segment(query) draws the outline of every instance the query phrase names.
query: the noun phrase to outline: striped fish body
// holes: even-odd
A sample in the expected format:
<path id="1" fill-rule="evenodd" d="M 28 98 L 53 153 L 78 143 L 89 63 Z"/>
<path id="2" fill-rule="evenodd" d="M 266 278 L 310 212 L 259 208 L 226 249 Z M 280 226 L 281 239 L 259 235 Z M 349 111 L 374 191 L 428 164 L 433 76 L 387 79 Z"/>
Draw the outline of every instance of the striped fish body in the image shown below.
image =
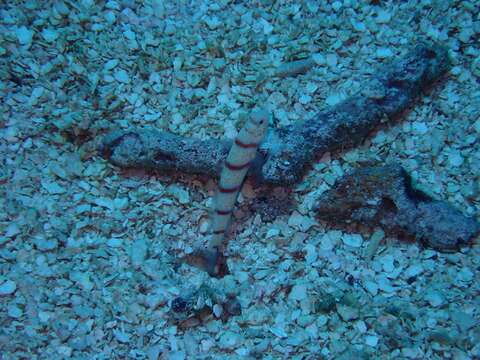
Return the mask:
<path id="1" fill-rule="evenodd" d="M 262 110 L 252 113 L 250 118 L 237 136 L 229 152 L 220 176 L 218 190 L 215 196 L 214 203 L 214 208 L 211 229 L 212 236 L 209 245 L 210 248 L 218 248 L 224 240 L 225 232 L 227 231 L 233 209 L 244 180 L 250 166 L 256 155 L 257 148 L 264 137 L 268 127 L 269 113 Z"/>

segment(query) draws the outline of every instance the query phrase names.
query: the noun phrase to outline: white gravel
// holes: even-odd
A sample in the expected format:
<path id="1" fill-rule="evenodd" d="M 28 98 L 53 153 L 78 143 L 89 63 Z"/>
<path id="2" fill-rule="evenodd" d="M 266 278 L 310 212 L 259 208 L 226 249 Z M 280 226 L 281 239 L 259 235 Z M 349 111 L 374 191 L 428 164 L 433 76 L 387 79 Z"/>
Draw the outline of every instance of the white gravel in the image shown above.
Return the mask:
<path id="1" fill-rule="evenodd" d="M 350 169 L 370 161 L 397 161 L 405 167 L 421 188 L 478 219 L 480 204 L 480 144 L 479 140 L 480 78 L 480 9 L 477 1 L 281 1 L 272 2 L 123 0 L 102 2 L 61 0 L 53 2 L 3 2 L 0 6 L 0 234 L 0 346 L 2 359 L 354 359 L 469 359 L 480 358 L 479 246 L 454 254 L 443 254 L 385 236 L 378 228 L 375 247 L 367 249 L 372 234 L 355 229 L 337 229 L 316 221 L 311 208 L 314 198 Z M 204 178 L 116 169 L 97 153 L 98 140 L 110 129 L 152 127 L 199 138 L 234 136 L 248 110 L 258 103 L 274 112 L 275 126 L 287 126 L 362 90 L 363 83 L 377 65 L 403 55 L 417 41 L 427 38 L 447 45 L 453 68 L 449 76 L 427 93 L 401 119 L 373 133 L 361 147 L 334 154 L 326 153 L 292 191 L 298 207 L 268 223 L 249 210 L 259 191 L 249 184 L 236 215 L 228 251 L 230 276 L 215 280 L 187 265 L 178 266 L 176 260 L 203 241 L 215 182 Z M 183 329 L 169 307 L 173 299 L 197 289 L 206 284 L 216 292 L 201 300 L 215 312 L 202 323 Z M 276 69 L 285 62 L 311 58 L 315 66 L 299 76 L 275 77 Z M 231 292 L 242 306 L 242 315 L 220 320 L 226 309 L 211 300 Z"/>

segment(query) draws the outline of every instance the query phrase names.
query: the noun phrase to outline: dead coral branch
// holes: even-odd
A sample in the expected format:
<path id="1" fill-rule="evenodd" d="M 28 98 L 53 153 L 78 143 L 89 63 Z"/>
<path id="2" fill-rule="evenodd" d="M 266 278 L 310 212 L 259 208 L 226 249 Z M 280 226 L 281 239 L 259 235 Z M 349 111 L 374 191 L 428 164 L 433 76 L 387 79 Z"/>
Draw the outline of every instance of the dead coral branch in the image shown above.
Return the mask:
<path id="1" fill-rule="evenodd" d="M 449 63 L 446 49 L 435 44 L 420 43 L 402 58 L 380 68 L 363 87 L 362 92 L 347 99 L 328 110 L 319 113 L 310 120 L 301 121 L 290 127 L 270 131 L 261 145 L 256 158 L 249 172 L 257 181 L 277 185 L 290 185 L 296 182 L 302 177 L 305 167 L 324 152 L 352 147 L 361 143 L 366 137 L 386 116 L 391 119 L 408 108 L 421 93 L 448 70 Z M 103 139 L 102 150 L 112 163 L 122 167 L 142 167 L 218 176 L 223 162 L 231 145 L 229 141 L 215 139 L 204 141 L 193 138 L 187 138 L 152 129 L 151 130 L 117 131 L 110 134 Z"/>

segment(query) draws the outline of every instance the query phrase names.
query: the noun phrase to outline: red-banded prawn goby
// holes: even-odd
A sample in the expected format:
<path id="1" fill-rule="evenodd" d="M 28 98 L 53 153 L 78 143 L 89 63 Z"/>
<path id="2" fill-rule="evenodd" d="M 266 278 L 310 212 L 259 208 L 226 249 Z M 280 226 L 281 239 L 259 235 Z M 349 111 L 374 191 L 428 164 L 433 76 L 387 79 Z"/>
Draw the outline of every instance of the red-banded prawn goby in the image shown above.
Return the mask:
<path id="1" fill-rule="evenodd" d="M 208 246 L 211 249 L 218 249 L 221 245 L 223 241 L 230 222 L 231 214 L 233 210 L 244 180 L 250 166 L 256 155 L 257 148 L 263 139 L 268 129 L 269 117 L 269 113 L 265 110 L 260 110 L 252 113 L 244 126 L 237 135 L 228 154 L 221 172 L 218 189 L 214 199 L 214 207 L 212 216 L 211 231 L 211 237 Z"/>

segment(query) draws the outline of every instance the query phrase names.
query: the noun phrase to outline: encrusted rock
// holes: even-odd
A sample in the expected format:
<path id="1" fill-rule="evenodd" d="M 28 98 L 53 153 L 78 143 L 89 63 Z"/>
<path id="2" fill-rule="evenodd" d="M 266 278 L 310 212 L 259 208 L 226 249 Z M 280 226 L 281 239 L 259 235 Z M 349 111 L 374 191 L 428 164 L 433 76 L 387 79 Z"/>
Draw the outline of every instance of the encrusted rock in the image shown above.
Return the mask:
<path id="1" fill-rule="evenodd" d="M 415 239 L 421 243 L 440 251 L 454 251 L 463 246 L 469 245 L 480 230 L 480 225 L 474 218 L 466 217 L 459 211 L 446 202 L 433 199 L 423 192 L 414 188 L 411 178 L 400 165 L 390 165 L 359 168 L 339 180 L 331 190 L 324 193 L 319 197 L 315 209 L 319 218 L 329 221 L 334 221 L 334 224 L 355 222 L 371 226 L 382 226 L 387 231 L 397 236 L 406 235 Z"/>

